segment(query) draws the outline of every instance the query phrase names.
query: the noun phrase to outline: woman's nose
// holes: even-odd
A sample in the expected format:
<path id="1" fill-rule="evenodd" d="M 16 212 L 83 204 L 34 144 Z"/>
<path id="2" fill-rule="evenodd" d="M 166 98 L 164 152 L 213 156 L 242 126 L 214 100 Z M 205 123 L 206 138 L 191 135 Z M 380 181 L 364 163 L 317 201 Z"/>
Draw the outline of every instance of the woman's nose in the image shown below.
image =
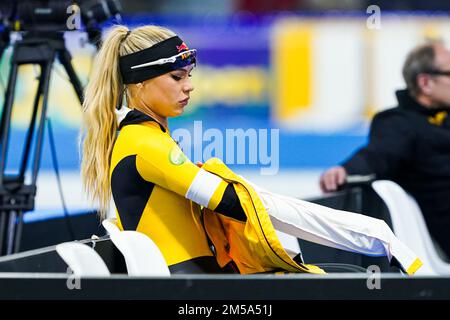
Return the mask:
<path id="1" fill-rule="evenodd" d="M 184 92 L 190 92 L 194 90 L 194 87 L 191 81 L 191 80 L 188 79 L 185 84 L 183 88 Z"/>

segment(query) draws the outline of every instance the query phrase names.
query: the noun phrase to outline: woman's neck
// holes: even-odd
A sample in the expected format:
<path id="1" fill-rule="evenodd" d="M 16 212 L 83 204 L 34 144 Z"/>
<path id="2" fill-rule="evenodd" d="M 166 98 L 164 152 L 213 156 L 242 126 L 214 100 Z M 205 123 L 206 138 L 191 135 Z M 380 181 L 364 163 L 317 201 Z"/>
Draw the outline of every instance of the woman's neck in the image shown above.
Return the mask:
<path id="1" fill-rule="evenodd" d="M 167 117 L 163 117 L 157 114 L 152 110 L 146 106 L 143 107 L 145 108 L 140 107 L 136 107 L 132 105 L 128 107 L 131 109 L 135 109 L 149 116 L 154 119 L 168 131 L 168 121 Z"/>
<path id="2" fill-rule="evenodd" d="M 154 112 L 142 99 L 143 98 L 138 98 L 134 99 L 133 96 L 127 96 L 127 100 L 129 103 L 129 108 L 138 110 L 148 115 L 154 119 L 168 131 L 168 121 L 167 117 L 163 117 Z"/>
<path id="3" fill-rule="evenodd" d="M 145 109 L 147 110 L 141 110 L 139 111 L 143 112 L 148 115 L 154 119 L 160 124 L 168 131 L 168 121 L 167 117 L 162 117 L 156 114 L 156 113 L 149 109 Z"/>

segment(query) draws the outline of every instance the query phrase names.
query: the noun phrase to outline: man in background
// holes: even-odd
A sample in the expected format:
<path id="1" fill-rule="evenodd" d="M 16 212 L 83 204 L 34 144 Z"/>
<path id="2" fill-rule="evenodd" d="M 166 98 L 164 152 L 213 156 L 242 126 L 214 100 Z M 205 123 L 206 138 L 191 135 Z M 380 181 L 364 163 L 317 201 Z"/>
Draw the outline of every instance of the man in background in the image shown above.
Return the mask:
<path id="1" fill-rule="evenodd" d="M 448 114 L 450 110 L 450 52 L 440 41 L 418 46 L 410 52 L 403 67 L 403 76 L 407 86 L 406 90 L 397 91 L 398 106 L 378 113 L 372 121 L 368 144 L 359 150 L 339 166 L 333 167 L 324 172 L 320 179 L 320 186 L 323 192 L 335 191 L 339 186 L 344 184 L 348 175 L 367 175 L 374 174 L 376 179 L 388 179 L 396 182 L 415 198 L 421 209 L 431 234 L 446 255 L 450 257 L 450 118 Z"/>

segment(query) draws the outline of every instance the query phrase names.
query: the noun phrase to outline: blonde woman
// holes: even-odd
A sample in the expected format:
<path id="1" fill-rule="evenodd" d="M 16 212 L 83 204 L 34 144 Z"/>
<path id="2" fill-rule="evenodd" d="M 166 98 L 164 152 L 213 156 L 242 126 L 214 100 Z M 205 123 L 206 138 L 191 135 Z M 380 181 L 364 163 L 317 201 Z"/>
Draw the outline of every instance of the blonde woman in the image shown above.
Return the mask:
<path id="1" fill-rule="evenodd" d="M 130 30 L 124 26 L 116 26 L 110 30 L 96 58 L 93 74 L 85 92 L 82 161 L 82 175 L 85 187 L 91 198 L 99 204 L 101 219 L 105 218 L 111 196 L 114 201 L 119 229 L 136 230 L 149 236 L 160 249 L 172 273 L 207 273 L 236 272 L 244 274 L 282 270 L 290 272 L 325 273 L 321 268 L 295 260 L 284 250 L 277 237 L 274 228 L 304 239 L 330 246 L 371 255 L 385 255 L 410 275 L 421 266 L 420 260 L 395 237 L 387 225 L 379 220 L 352 213 L 334 210 L 299 200 L 273 194 L 253 185 L 227 168 L 219 159 L 212 158 L 199 167 L 188 160 L 170 135 L 168 119 L 182 114 L 194 89 L 189 77 L 196 64 L 196 50 L 191 48 L 172 31 L 158 26 L 145 26 Z"/>

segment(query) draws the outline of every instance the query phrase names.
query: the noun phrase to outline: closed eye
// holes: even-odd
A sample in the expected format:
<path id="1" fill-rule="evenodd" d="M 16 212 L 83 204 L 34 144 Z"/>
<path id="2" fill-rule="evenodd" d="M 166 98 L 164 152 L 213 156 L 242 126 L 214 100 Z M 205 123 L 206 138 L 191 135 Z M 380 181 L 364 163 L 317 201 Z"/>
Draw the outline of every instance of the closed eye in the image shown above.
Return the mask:
<path id="1" fill-rule="evenodd" d="M 182 76 L 175 74 L 171 74 L 171 76 L 175 81 L 179 81 L 183 79 L 186 76 Z M 186 77 L 192 77 L 192 74 L 190 73 L 186 75 L 188 76 Z"/>

